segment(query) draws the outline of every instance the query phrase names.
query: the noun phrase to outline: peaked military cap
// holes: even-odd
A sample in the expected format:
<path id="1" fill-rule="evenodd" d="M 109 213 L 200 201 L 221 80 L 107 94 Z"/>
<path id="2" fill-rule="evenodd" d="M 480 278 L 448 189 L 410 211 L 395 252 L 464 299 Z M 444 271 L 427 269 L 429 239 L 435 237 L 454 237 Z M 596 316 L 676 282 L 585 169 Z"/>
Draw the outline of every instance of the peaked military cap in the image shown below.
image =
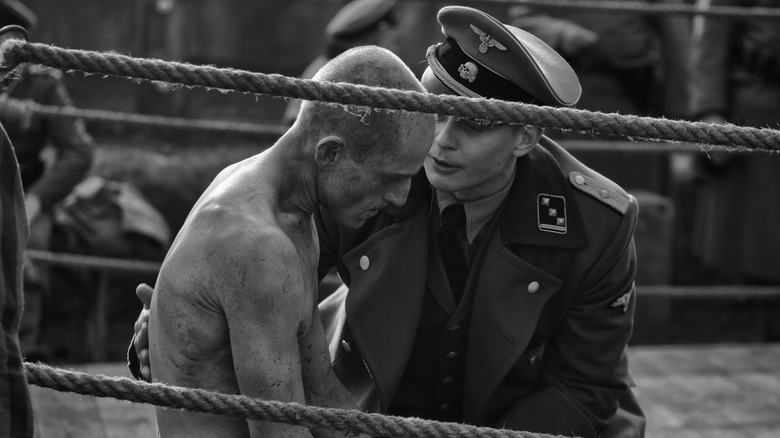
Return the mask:
<path id="1" fill-rule="evenodd" d="M 397 20 L 395 8 L 396 0 L 354 0 L 343 7 L 328 24 L 325 31 L 325 36 L 332 39 L 349 38 L 371 29 L 385 21 L 390 26 L 396 24 Z"/>
<path id="2" fill-rule="evenodd" d="M 29 30 L 36 26 L 37 22 L 37 17 L 35 13 L 20 2 L 16 0 L 0 0 L 0 27 L 11 25 L 18 25 L 28 30 Z"/>
<path id="3" fill-rule="evenodd" d="M 460 6 L 449 6 L 441 9 L 437 16 L 446 40 L 429 48 L 426 56 L 429 65 L 422 77 L 422 83 L 429 92 L 440 94 L 455 94 L 470 97 L 491 98 L 550 106 L 572 106 L 580 99 L 581 87 L 577 75 L 568 63 L 550 47 L 532 34 L 512 26 L 503 24 L 493 17 L 477 9 Z"/>

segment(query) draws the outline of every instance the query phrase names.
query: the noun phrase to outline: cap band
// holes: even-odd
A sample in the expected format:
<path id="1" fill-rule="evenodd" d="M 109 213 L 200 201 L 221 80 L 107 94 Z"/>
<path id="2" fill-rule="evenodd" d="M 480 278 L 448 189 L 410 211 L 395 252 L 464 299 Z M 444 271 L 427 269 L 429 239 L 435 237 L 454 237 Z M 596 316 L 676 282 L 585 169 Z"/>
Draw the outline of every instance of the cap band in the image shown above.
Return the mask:
<path id="1" fill-rule="evenodd" d="M 447 38 L 445 42 L 430 47 L 426 56 L 431 69 L 439 80 L 458 94 L 468 97 L 479 97 L 492 98 L 527 103 L 533 103 L 536 99 L 529 93 L 508 80 L 490 70 L 467 55 L 452 38 Z"/>

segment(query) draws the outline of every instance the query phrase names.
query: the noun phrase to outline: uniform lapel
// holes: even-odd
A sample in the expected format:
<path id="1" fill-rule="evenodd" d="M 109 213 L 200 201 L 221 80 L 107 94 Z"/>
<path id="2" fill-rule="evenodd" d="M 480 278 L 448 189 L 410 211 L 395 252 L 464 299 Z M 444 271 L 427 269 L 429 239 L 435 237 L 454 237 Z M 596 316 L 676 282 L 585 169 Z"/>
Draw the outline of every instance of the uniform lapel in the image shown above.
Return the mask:
<path id="1" fill-rule="evenodd" d="M 346 305 L 347 318 L 354 341 L 358 346 L 378 388 L 382 408 L 386 408 L 401 377 L 414 340 L 425 292 L 426 271 L 427 263 L 418 263 L 428 259 L 428 208 L 422 207 L 406 220 L 394 224 L 378 232 L 361 244 L 345 254 L 343 258 L 351 278 L 350 291 L 347 296 Z"/>
<path id="2" fill-rule="evenodd" d="M 464 413 L 469 421 L 481 422 L 481 418 L 468 418 L 483 412 L 489 398 L 501 381 L 527 348 L 543 307 L 547 301 L 563 284 L 561 280 L 517 257 L 505 247 L 499 235 L 493 235 L 487 252 L 494 255 L 483 264 L 477 280 L 479 285 L 474 297 L 469 338 L 469 347 L 466 364 L 466 382 L 464 400 Z"/>
<path id="3" fill-rule="evenodd" d="M 550 249 L 579 249 L 587 246 L 588 239 L 574 195 L 566 175 L 550 153 L 542 147 L 537 147 L 532 152 L 518 160 L 515 181 L 499 214 L 498 230 L 490 235 L 488 244 L 476 283 L 471 316 L 464 400 L 464 414 L 469 422 L 483 422 L 488 400 L 511 369 L 520 359 L 536 329 L 542 309 L 552 295 L 563 286 L 563 281 L 550 273 L 519 257 L 512 251 L 512 247 Z"/>

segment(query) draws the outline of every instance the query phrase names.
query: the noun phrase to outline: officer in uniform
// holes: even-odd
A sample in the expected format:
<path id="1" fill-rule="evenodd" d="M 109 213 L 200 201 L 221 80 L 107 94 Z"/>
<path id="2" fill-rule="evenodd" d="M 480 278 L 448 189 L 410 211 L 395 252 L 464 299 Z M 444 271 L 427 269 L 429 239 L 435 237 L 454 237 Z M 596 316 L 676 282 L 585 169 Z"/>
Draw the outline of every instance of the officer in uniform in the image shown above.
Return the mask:
<path id="1" fill-rule="evenodd" d="M 403 210 L 381 213 L 357 232 L 337 227 L 326 212 L 320 215 L 321 271 L 335 264 L 346 286 L 322 303 L 324 323 L 332 336 L 331 351 L 337 373 L 366 408 L 392 414 L 581 437 L 644 435 L 644 418 L 633 396 L 626 347 L 632 331 L 636 261 L 633 234 L 637 216 L 637 201 L 614 183 L 580 163 L 536 128 L 449 117 L 442 120 L 424 169 L 430 186 L 421 177 Z M 453 6 L 441 9 L 438 15 L 446 41 L 428 49 L 423 84 L 429 92 L 567 107 L 576 104 L 581 91 L 576 74 L 558 54 L 536 37 L 473 8 Z M 448 210 L 461 205 L 466 219 L 450 231 Z"/>
<path id="2" fill-rule="evenodd" d="M 320 308 L 335 372 L 365 411 L 544 433 L 588 437 L 642 437 L 646 421 L 631 390 L 633 383 L 628 367 L 627 346 L 633 326 L 636 261 L 633 234 L 637 217 L 637 201 L 620 187 L 575 159 L 537 128 L 464 118 L 442 117 L 423 171 L 413 180 L 407 203 L 401 208 L 383 211 L 356 230 L 339 227 L 325 209 L 316 216 L 321 247 L 320 279 L 335 265 L 345 285 L 321 302 Z M 577 103 L 581 90 L 576 74 L 560 56 L 538 38 L 470 7 L 448 6 L 437 13 L 446 41 L 429 48 L 422 83 L 432 93 L 499 99 L 566 108 Z M 136 346 L 130 350 L 131 370 L 140 378 L 135 352 L 146 358 L 143 313 L 136 324 Z"/>
<path id="3" fill-rule="evenodd" d="M 58 70 L 27 64 L 20 71 L 17 78 L 10 83 L 0 99 L 0 119 L 7 132 L 18 158 L 25 195 L 25 203 L 30 224 L 30 239 L 27 247 L 34 249 L 49 249 L 52 226 L 51 211 L 54 205 L 65 197 L 87 174 L 93 160 L 93 140 L 86 132 L 83 121 L 79 119 L 48 117 L 33 113 L 24 103 L 28 102 L 56 106 L 71 106 L 72 101 L 62 80 L 62 73 Z M 43 296 L 48 286 L 48 275 L 46 266 L 33 263 L 28 259 L 25 263 L 25 311 L 23 315 L 21 333 L 22 350 L 31 360 L 47 358 L 39 343 Z M 19 25 L 30 31 L 37 22 L 36 15 L 17 0 L 0 0 L 0 26 Z M 48 155 L 43 152 L 48 145 L 54 146 L 54 153 Z"/>
<path id="4" fill-rule="evenodd" d="M 311 79 L 317 71 L 331 59 L 351 48 L 364 45 L 376 45 L 397 52 L 397 39 L 398 13 L 395 0 L 354 0 L 339 10 L 326 27 L 324 51 L 308 65 L 301 75 L 301 79 Z M 300 100 L 293 100 L 287 105 L 281 123 L 286 126 L 291 126 L 297 116 L 300 105 Z"/>

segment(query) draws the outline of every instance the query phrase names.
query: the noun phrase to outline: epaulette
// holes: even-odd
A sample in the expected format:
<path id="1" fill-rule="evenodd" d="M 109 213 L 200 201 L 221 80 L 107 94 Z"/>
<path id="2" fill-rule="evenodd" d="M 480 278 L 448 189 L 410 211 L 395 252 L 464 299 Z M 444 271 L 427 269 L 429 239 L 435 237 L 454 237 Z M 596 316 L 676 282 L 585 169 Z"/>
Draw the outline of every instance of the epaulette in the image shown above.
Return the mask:
<path id="1" fill-rule="evenodd" d="M 44 66 L 35 64 L 28 66 L 27 70 L 30 74 L 35 75 L 50 76 L 56 79 L 62 79 L 62 72 L 61 70 Z"/>
<path id="2" fill-rule="evenodd" d="M 627 193 L 614 183 L 607 179 L 596 179 L 575 171 L 569 174 L 569 180 L 574 187 L 617 210 L 620 214 L 625 214 L 630 204 L 630 199 Z"/>

